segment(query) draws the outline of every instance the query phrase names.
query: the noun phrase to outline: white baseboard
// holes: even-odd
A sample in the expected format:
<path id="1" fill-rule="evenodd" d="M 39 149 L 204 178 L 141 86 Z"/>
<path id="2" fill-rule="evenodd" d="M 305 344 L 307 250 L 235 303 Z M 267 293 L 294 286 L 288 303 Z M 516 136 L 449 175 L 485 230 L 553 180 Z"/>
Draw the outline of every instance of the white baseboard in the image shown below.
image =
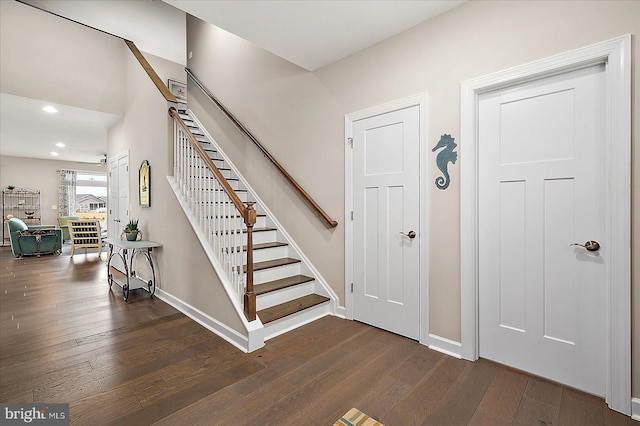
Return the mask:
<path id="1" fill-rule="evenodd" d="M 433 334 L 429 334 L 429 342 L 428 347 L 433 350 L 440 352 L 453 357 L 460 359 L 462 358 L 461 353 L 462 346 L 460 342 L 456 342 Z"/>
<path id="2" fill-rule="evenodd" d="M 631 404 L 632 408 L 632 419 L 637 420 L 635 421 L 640 421 L 640 398 L 632 398 Z"/>
<path id="3" fill-rule="evenodd" d="M 346 308 L 343 306 L 336 306 L 335 313 L 334 315 L 343 319 L 346 319 Z"/>
<path id="4" fill-rule="evenodd" d="M 245 353 L 249 351 L 249 343 L 248 338 L 208 315 L 187 303 L 160 289 L 156 289 L 155 296 L 172 306 L 187 316 L 200 324 L 217 335 L 238 348 Z"/>

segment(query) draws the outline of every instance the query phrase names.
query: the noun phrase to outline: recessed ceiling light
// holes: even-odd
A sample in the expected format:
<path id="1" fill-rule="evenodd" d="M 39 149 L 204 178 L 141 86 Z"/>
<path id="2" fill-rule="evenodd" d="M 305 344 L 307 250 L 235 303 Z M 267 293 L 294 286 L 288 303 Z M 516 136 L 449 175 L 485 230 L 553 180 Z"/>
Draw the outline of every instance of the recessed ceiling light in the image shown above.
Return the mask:
<path id="1" fill-rule="evenodd" d="M 55 144 L 58 147 L 63 148 L 67 145 L 61 142 L 59 142 Z"/>
<path id="2" fill-rule="evenodd" d="M 50 155 L 53 156 L 59 156 L 59 153 L 55 152 L 50 152 Z"/>
<path id="3" fill-rule="evenodd" d="M 44 107 L 43 106 L 43 111 L 50 113 L 56 113 L 59 111 L 54 107 L 49 105 Z"/>

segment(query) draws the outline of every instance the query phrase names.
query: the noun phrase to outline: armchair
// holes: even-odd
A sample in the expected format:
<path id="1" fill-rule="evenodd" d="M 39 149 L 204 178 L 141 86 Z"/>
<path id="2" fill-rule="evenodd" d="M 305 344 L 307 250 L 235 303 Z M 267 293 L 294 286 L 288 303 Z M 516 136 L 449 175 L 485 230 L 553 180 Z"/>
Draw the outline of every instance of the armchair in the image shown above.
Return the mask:
<path id="1" fill-rule="evenodd" d="M 72 220 L 80 220 L 81 218 L 77 216 L 61 216 L 63 217 L 58 217 L 58 222 L 59 226 L 62 231 L 62 237 L 63 241 L 67 241 L 71 239 L 70 233 L 69 231 L 68 222 Z"/>
<path id="2" fill-rule="evenodd" d="M 60 253 L 62 248 L 62 230 L 56 229 L 54 225 L 34 226 L 28 226 L 21 220 L 17 218 L 10 218 L 7 222 L 13 254 L 17 257 L 21 257 L 25 255 L 37 255 L 38 257 L 42 254 Z"/>

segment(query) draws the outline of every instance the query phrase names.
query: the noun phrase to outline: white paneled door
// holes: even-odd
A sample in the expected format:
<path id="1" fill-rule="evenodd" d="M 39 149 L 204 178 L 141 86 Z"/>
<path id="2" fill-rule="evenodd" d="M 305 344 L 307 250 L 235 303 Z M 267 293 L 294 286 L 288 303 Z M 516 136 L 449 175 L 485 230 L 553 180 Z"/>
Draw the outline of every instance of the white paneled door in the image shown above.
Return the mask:
<path id="1" fill-rule="evenodd" d="M 514 88 L 481 95 L 478 109 L 479 127 L 479 355 L 601 396 L 605 394 L 606 331 L 606 301 L 605 272 L 607 256 L 604 201 L 605 197 L 605 78 L 604 65 L 584 69 L 524 84 Z M 579 245 L 593 240 L 603 244 L 599 250 L 593 251 Z"/>
<path id="2" fill-rule="evenodd" d="M 420 291 L 419 178 L 420 106 L 413 106 L 355 121 L 353 126 L 353 319 L 414 339 L 419 339 L 420 329 Z"/>
<path id="3" fill-rule="evenodd" d="M 129 207 L 129 159 L 128 155 L 122 155 L 109 160 L 109 173 L 108 177 L 109 193 L 108 218 L 108 232 L 109 238 L 118 239 L 128 219 Z M 114 256 L 112 266 L 124 272 L 124 266 L 118 256 Z"/>

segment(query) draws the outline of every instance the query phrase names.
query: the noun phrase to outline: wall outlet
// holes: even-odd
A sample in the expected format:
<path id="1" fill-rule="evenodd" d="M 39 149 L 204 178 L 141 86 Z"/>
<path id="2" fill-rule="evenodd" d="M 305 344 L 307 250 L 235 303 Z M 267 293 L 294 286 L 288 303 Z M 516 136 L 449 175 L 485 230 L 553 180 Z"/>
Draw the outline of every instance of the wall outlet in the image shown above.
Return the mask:
<path id="1" fill-rule="evenodd" d="M 58 206 L 57 205 L 53 205 L 50 207 L 54 210 L 57 210 L 58 208 Z"/>

